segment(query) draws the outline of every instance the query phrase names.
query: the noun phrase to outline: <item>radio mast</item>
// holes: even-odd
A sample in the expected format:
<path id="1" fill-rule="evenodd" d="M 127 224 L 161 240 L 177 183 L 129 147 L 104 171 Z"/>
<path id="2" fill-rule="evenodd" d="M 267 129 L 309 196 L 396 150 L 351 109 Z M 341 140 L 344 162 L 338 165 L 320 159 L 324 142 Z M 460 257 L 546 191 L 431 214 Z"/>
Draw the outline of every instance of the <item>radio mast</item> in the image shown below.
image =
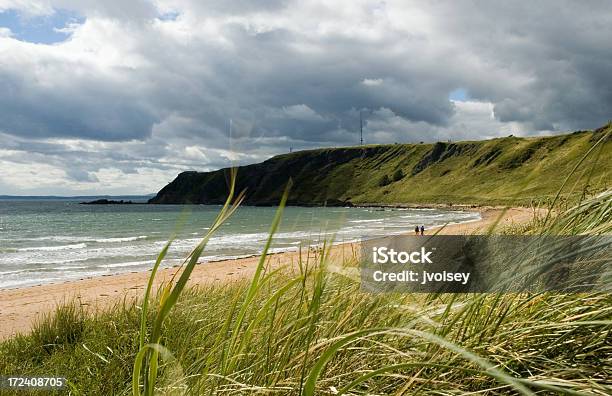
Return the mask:
<path id="1" fill-rule="evenodd" d="M 360 111 L 360 144 L 361 145 L 363 146 L 363 125 L 362 112 Z"/>

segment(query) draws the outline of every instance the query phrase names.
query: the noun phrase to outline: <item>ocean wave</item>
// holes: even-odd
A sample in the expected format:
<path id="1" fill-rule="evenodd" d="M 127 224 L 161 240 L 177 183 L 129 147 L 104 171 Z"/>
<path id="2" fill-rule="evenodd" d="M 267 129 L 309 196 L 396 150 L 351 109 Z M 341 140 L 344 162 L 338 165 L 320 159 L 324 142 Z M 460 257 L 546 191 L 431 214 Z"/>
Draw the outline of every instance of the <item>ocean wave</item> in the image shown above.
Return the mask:
<path id="1" fill-rule="evenodd" d="M 84 243 L 78 243 L 76 244 L 65 245 L 53 246 L 29 247 L 17 249 L 17 251 L 23 252 L 32 251 L 53 251 L 62 250 L 83 249 L 87 247 L 88 246 Z"/>
<path id="2" fill-rule="evenodd" d="M 151 260 L 145 260 L 143 261 L 136 261 L 124 262 L 108 264 L 99 265 L 98 267 L 101 268 L 116 268 L 129 267 L 138 266 L 151 265 L 155 262 Z"/>
<path id="3" fill-rule="evenodd" d="M 298 247 L 294 246 L 290 246 L 292 247 L 279 247 L 269 248 L 268 253 L 273 253 L 292 252 L 298 251 Z"/>
<path id="4" fill-rule="evenodd" d="M 145 235 L 139 235 L 141 236 L 127 237 L 106 238 L 96 239 L 92 240 L 92 242 L 101 243 L 111 243 L 124 242 L 128 242 L 145 239 L 148 237 Z"/>
<path id="5" fill-rule="evenodd" d="M 246 234 L 238 234 L 220 235 L 212 237 L 208 243 L 209 248 L 210 247 L 239 246 L 247 245 L 253 243 L 258 243 L 265 240 L 269 234 L 265 233 L 248 233 Z M 173 246 L 178 247 L 193 247 L 201 242 L 202 238 L 188 238 L 184 239 L 178 239 L 173 242 Z M 155 243 L 161 246 L 166 244 L 166 242 L 160 241 Z"/>
<path id="6" fill-rule="evenodd" d="M 229 260 L 246 258 L 256 256 L 256 252 L 251 254 L 227 255 L 210 255 L 202 256 L 201 259 L 202 262 L 207 262 L 222 261 Z"/>
<path id="7" fill-rule="evenodd" d="M 58 267 L 53 267 L 52 270 L 64 271 L 65 270 L 74 270 L 87 269 L 91 267 L 85 266 L 60 266 Z"/>
<path id="8" fill-rule="evenodd" d="M 44 241 L 67 242 L 84 242 L 89 237 L 71 236 L 42 236 L 44 237 L 16 238 L 0 238 L 1 241 L 17 242 L 36 241 Z"/>
<path id="9" fill-rule="evenodd" d="M 0 271 L 0 275 L 4 276 L 7 275 L 17 274 L 25 272 L 24 270 L 12 270 L 8 271 Z"/>
<path id="10" fill-rule="evenodd" d="M 268 233 L 263 232 L 261 233 L 231 234 L 213 236 L 208 242 L 207 247 L 207 251 L 228 248 L 243 248 L 252 249 L 256 251 L 264 244 L 268 237 Z M 203 238 L 199 237 L 197 238 L 187 238 L 174 240 L 172 244 L 172 248 L 183 249 L 191 249 L 201 242 Z M 273 236 L 276 241 L 289 239 L 294 240 L 300 238 L 305 238 L 310 237 L 315 233 L 300 231 L 294 232 L 278 233 Z M 158 249 L 164 246 L 167 242 L 162 240 L 154 242 L 155 247 Z"/>
<path id="11" fill-rule="evenodd" d="M 106 243 L 129 242 L 147 238 L 147 236 L 143 235 L 127 237 L 116 237 L 104 238 L 89 236 L 80 236 L 58 235 L 56 236 L 48 236 L 28 238 L 4 238 L 0 240 L 14 242 L 24 242 L 47 241 L 70 243 L 83 243 L 87 242 Z"/>
<path id="12" fill-rule="evenodd" d="M 353 223 L 364 223 L 377 222 L 381 222 L 385 220 L 386 219 L 365 219 L 363 220 L 352 220 L 348 222 Z"/>

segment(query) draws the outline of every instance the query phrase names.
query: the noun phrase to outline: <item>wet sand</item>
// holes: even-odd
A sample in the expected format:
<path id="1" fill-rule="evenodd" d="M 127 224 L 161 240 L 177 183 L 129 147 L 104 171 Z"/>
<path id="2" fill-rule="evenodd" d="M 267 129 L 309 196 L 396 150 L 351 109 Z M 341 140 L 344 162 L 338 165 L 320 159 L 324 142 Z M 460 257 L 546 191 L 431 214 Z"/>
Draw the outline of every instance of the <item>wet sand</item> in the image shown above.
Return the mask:
<path id="1" fill-rule="evenodd" d="M 12 289 L 0 290 L 0 341 L 19 333 L 27 333 L 39 317 L 54 310 L 58 304 L 75 300 L 91 312 L 106 307 L 124 299 L 130 300 L 143 296 L 150 272 L 145 271 L 87 278 L 81 280 Z M 508 225 L 526 223 L 534 217 L 534 210 L 523 208 L 513 208 L 506 210 L 495 208 L 479 208 L 482 219 L 478 221 L 449 225 L 440 230 L 438 234 L 451 235 L 482 234 L 494 227 L 499 228 Z M 196 266 L 190 278 L 190 285 L 220 282 L 232 282 L 252 276 L 257 265 L 258 257 L 245 258 L 203 263 Z M 347 243 L 334 246 L 331 252 L 331 260 L 339 262 L 345 258 L 352 257 L 359 252 L 359 243 Z M 299 252 L 286 252 L 268 255 L 269 265 L 276 267 L 298 263 Z M 179 269 L 174 267 L 159 270 L 154 286 L 170 279 Z M 431 229 L 426 232 L 430 234 L 438 230 Z"/>

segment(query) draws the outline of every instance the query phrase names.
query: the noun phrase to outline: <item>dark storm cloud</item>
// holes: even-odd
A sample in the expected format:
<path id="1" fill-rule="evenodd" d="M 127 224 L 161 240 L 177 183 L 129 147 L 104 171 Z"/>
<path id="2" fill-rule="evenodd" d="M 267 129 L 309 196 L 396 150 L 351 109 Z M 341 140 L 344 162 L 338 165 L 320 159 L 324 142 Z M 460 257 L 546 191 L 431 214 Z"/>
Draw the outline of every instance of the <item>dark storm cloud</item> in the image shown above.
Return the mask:
<path id="1" fill-rule="evenodd" d="M 11 103 L 0 101 L 0 106 L 4 106 L 4 111 L 2 125 L 3 129 L 11 133 L 26 137 L 77 137 L 86 139 L 107 140 L 118 140 L 143 139 L 149 136 L 154 121 L 149 114 L 144 114 L 137 109 L 123 108 L 121 110 L 113 109 L 110 103 L 105 111 L 84 111 L 80 105 L 70 104 L 42 110 L 28 103 Z M 75 112 L 91 119 L 86 120 L 76 119 Z M 27 119 L 19 114 L 28 114 Z M 121 114 L 124 110 L 126 114 Z"/>
<path id="2" fill-rule="evenodd" d="M 0 130 L 23 137 L 73 137 L 96 140 L 119 140 L 144 139 L 150 136 L 152 126 L 157 120 L 157 114 L 139 103 L 139 98 L 117 89 L 111 91 L 104 86 L 105 82 L 91 80 L 78 83 L 76 89 L 47 89 L 24 77 L 7 74 L 0 74 L 0 85 L 3 89 L 0 95 Z"/>
<path id="3" fill-rule="evenodd" d="M 579 2 L 544 1 L 535 3 L 521 2 L 449 2 L 447 8 L 441 7 L 441 16 L 448 16 L 443 22 L 448 33 L 456 37 L 461 49 L 476 56 L 496 69 L 513 76 L 516 81 L 514 86 L 506 86 L 501 82 L 486 78 L 472 84 L 476 98 L 493 102 L 495 106 L 495 115 L 502 121 L 530 122 L 535 130 L 582 128 L 595 128 L 612 117 L 612 80 L 608 77 L 612 66 L 612 9 L 607 1 Z"/>
<path id="4" fill-rule="evenodd" d="M 292 2 L 289 0 L 235 0 L 231 1 L 223 0 L 201 0 L 196 2 L 188 0 L 179 0 L 175 1 L 171 1 L 172 7 L 179 10 L 187 8 L 188 9 L 208 14 L 223 14 L 242 15 L 257 12 L 278 10 L 283 8 Z"/>
<path id="5" fill-rule="evenodd" d="M 27 137 L 68 136 L 99 140 L 145 139 L 150 136 L 153 126 L 168 114 L 179 114 L 201 128 L 192 132 L 213 139 L 212 146 L 220 146 L 228 118 L 236 118 L 236 137 L 252 133 L 315 142 L 329 141 L 326 135 L 339 127 L 355 129 L 358 118 L 353 110 L 386 108 L 408 121 L 445 126 L 455 111 L 447 95 L 456 88 L 465 88 L 474 99 L 493 102 L 496 116 L 502 122 L 515 121 L 530 124 L 530 129 L 540 130 L 599 125 L 609 117 L 612 96 L 606 73 L 612 61 L 610 17 L 604 3 L 587 7 L 568 3 L 566 7 L 555 7 L 556 2 L 527 7 L 519 2 L 503 5 L 486 2 L 452 2 L 445 5 L 436 3 L 425 11 L 433 21 L 434 29 L 418 36 L 373 23 L 372 29 L 381 29 L 373 39 L 339 31 L 318 35 L 306 30 L 284 26 L 262 29 L 243 21 L 221 23 L 220 35 L 228 45 L 218 45 L 207 35 L 193 34 L 186 43 L 183 37 L 174 40 L 149 27 L 127 30 L 138 41 L 131 49 L 143 56 L 150 67 L 112 70 L 123 77 L 120 84 L 94 73 L 74 78 L 68 86 L 50 88 L 27 77 L 4 72 L 0 79 L 5 90 L 2 101 L 3 115 L 0 125 L 5 132 Z M 185 9 L 195 22 L 207 17 L 206 10 L 227 15 L 241 15 L 236 11 L 274 13 L 287 8 L 287 1 L 253 2 L 246 9 L 233 2 L 212 2 Z M 304 105 L 329 121 L 313 125 L 299 119 L 267 117 L 269 113 L 284 107 Z M 136 19 L 151 16 L 151 5 L 137 3 L 124 13 Z M 108 9 L 90 5 L 90 13 L 114 17 Z M 338 24 L 350 29 L 350 21 L 339 19 Z M 391 3 L 383 10 L 391 14 L 395 8 Z M 185 7 L 185 2 L 176 2 L 174 8 Z M 86 4 L 79 7 L 84 13 L 89 9 Z M 376 84 L 364 84 L 368 79 Z"/>

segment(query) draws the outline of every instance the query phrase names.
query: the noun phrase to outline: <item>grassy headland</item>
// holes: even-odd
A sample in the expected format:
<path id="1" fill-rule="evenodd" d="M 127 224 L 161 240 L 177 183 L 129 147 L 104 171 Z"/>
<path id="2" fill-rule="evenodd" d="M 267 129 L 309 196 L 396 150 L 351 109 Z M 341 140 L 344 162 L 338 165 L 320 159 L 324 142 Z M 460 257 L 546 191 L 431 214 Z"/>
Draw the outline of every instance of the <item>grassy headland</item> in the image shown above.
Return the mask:
<path id="1" fill-rule="evenodd" d="M 292 177 L 294 185 L 287 203 L 299 205 L 420 204 L 496 204 L 529 205 L 533 203 L 544 203 L 554 197 L 574 167 L 590 148 L 612 128 L 610 124 L 595 131 L 580 131 L 564 135 L 528 138 L 508 137 L 482 141 L 471 141 L 451 143 L 375 145 L 311 150 L 279 155 L 261 163 L 238 167 L 237 191 L 246 190 L 245 204 L 258 205 L 276 205 L 280 200 L 286 181 Z M 210 172 L 183 172 L 151 199 L 149 203 L 196 203 L 223 204 L 227 195 L 227 169 Z M 580 172 L 574 173 L 561 197 L 572 197 L 571 191 L 585 191 L 592 193 L 603 190 L 612 184 L 612 139 L 608 139 L 583 161 Z"/>

